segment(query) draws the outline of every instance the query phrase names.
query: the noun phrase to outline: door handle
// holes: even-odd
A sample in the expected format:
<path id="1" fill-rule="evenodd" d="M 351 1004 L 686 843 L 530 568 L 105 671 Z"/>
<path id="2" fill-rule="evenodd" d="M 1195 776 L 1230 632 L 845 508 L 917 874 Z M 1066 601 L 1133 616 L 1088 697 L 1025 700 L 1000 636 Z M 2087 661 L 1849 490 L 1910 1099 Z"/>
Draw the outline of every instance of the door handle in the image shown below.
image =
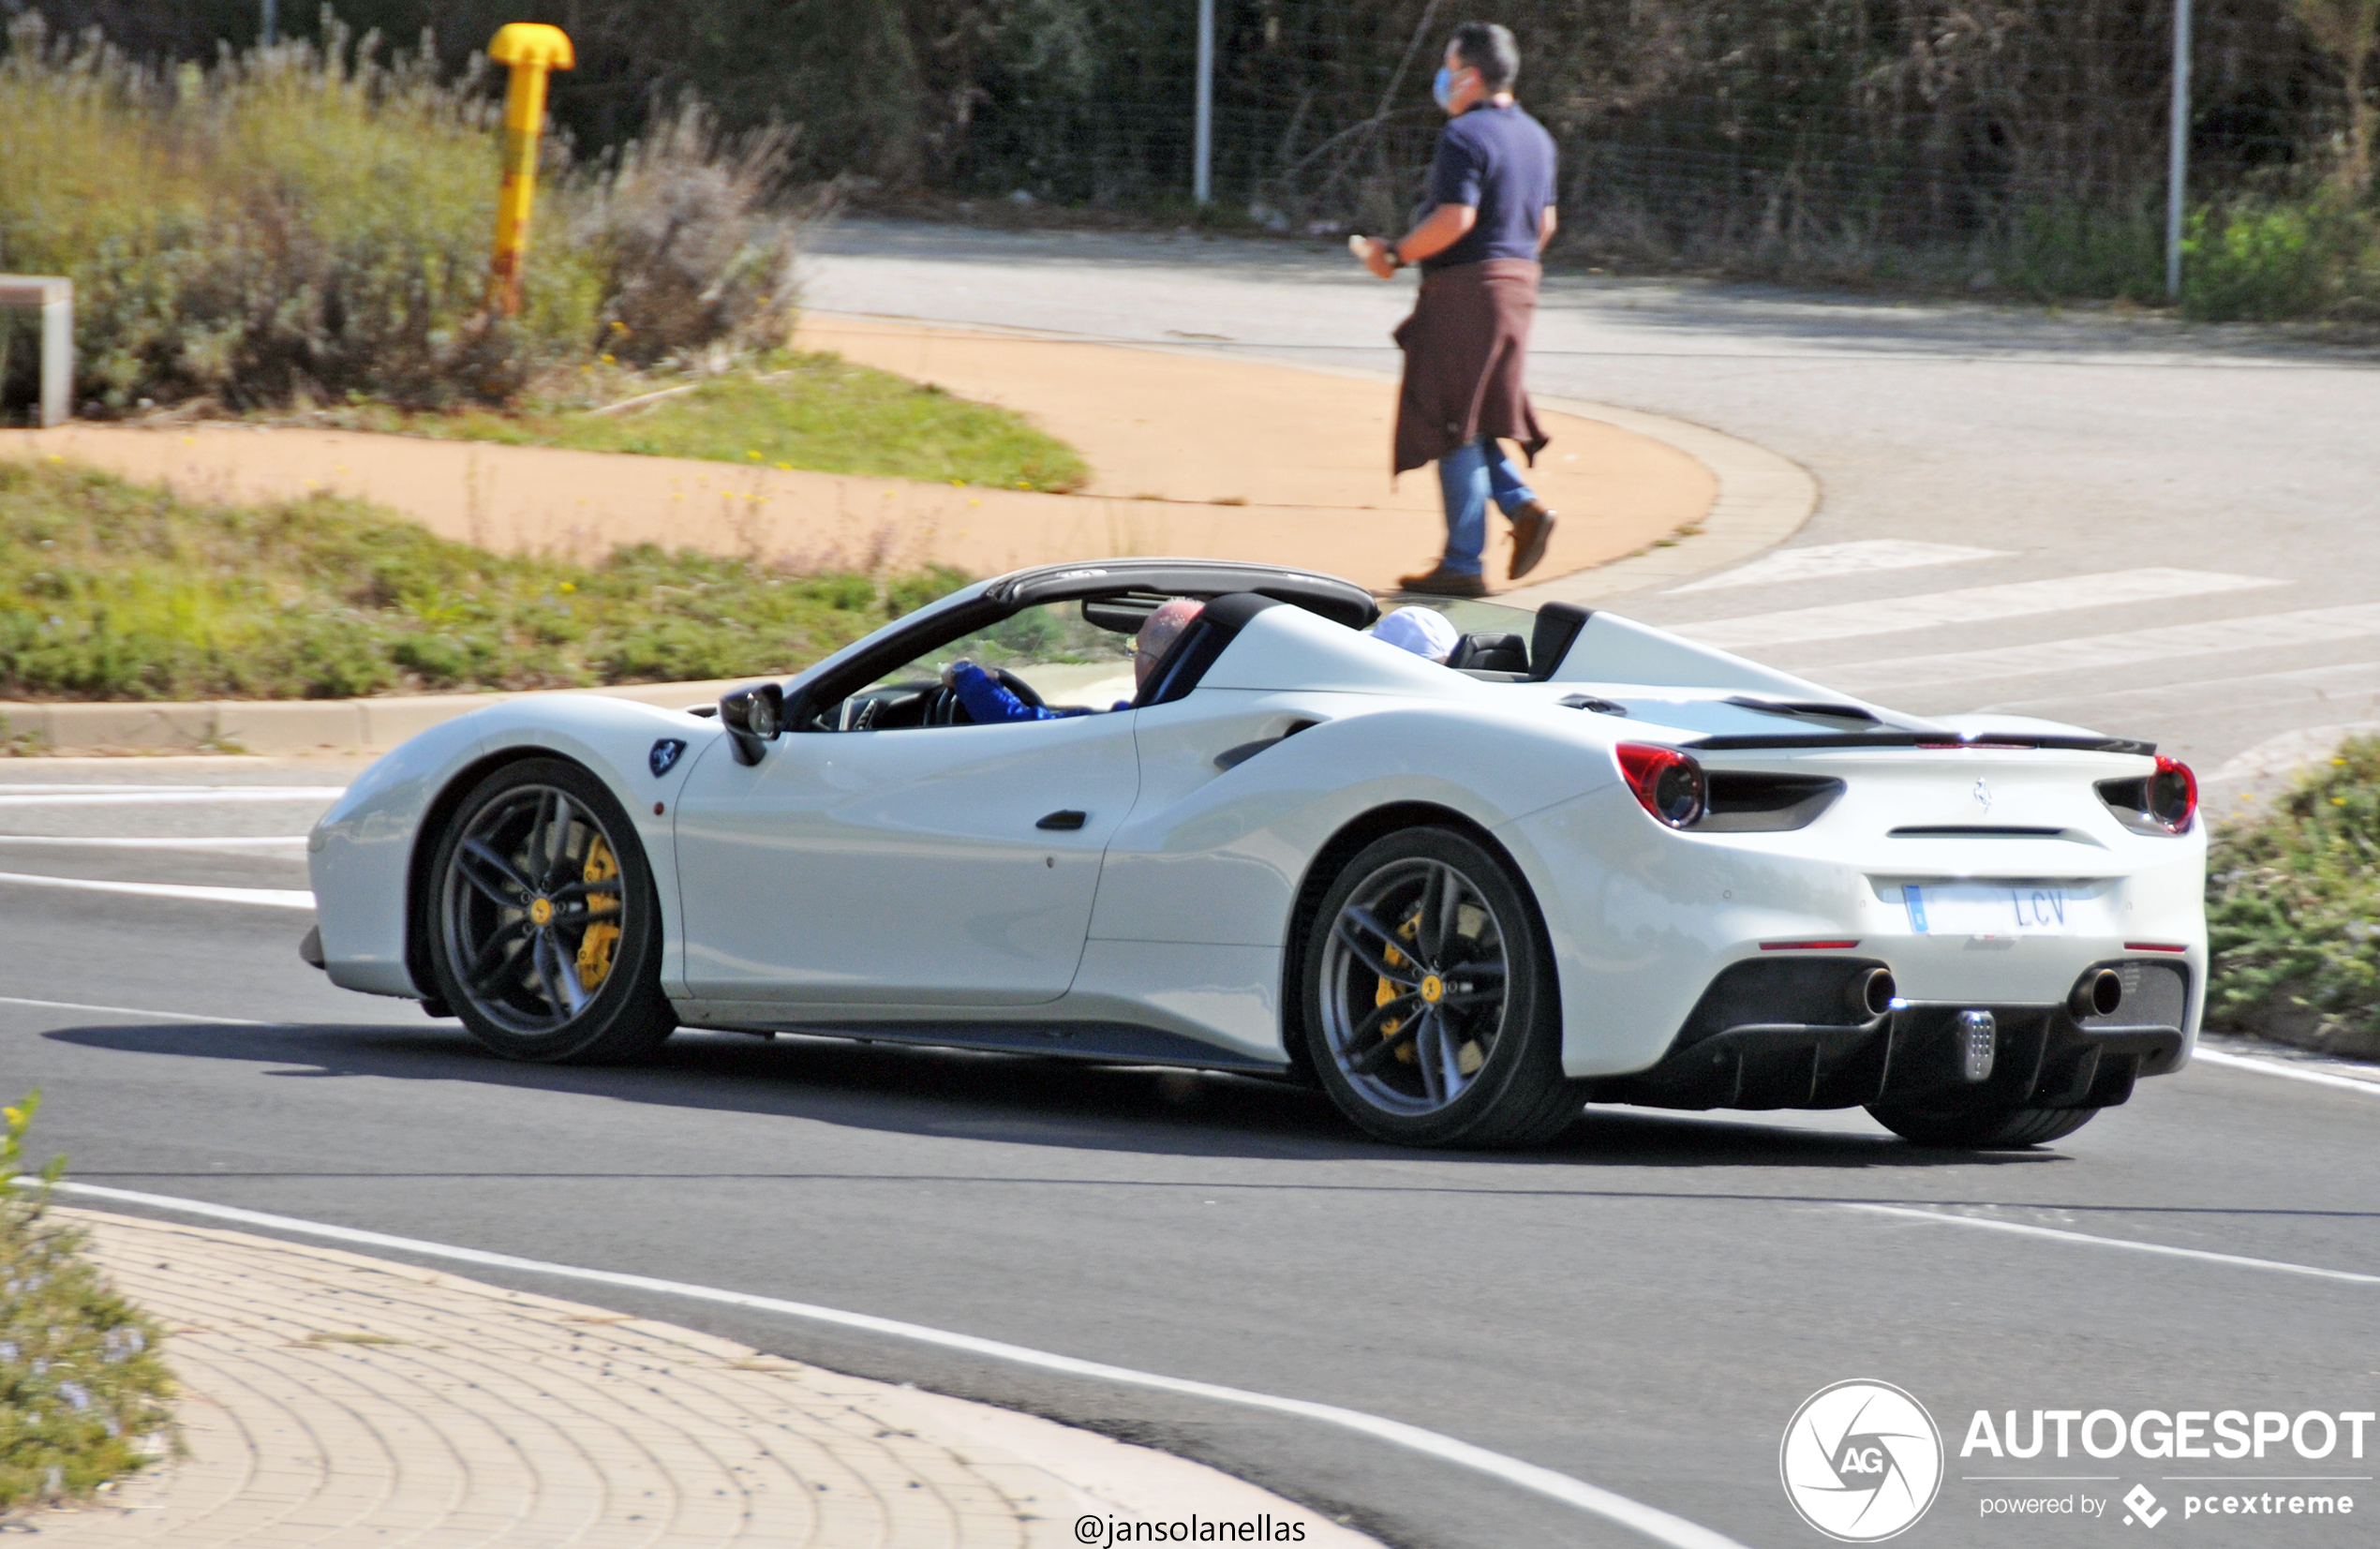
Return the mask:
<path id="1" fill-rule="evenodd" d="M 1082 829 L 1087 820 L 1087 812 L 1076 810 L 1060 810 L 1046 815 L 1037 821 L 1035 827 L 1042 830 L 1070 831 Z"/>

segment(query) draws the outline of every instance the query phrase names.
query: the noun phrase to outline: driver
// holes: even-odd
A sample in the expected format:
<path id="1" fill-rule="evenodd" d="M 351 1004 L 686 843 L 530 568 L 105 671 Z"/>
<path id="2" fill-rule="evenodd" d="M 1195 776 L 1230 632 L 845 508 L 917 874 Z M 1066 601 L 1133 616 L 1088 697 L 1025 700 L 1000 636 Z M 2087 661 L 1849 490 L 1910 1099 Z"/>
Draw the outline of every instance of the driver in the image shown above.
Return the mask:
<path id="1" fill-rule="evenodd" d="M 980 724 L 1068 718 L 1095 712 L 1087 707 L 1050 708 L 1027 705 L 986 669 L 962 657 L 944 667 L 941 677 L 943 686 L 955 692 L 974 722 Z M 1204 607 L 1201 602 L 1176 598 L 1159 604 L 1142 623 L 1134 641 L 1136 689 L 1144 689 L 1151 674 L 1170 647 Z M 1121 701 L 1111 707 L 1119 710 L 1131 707 L 1131 701 Z"/>

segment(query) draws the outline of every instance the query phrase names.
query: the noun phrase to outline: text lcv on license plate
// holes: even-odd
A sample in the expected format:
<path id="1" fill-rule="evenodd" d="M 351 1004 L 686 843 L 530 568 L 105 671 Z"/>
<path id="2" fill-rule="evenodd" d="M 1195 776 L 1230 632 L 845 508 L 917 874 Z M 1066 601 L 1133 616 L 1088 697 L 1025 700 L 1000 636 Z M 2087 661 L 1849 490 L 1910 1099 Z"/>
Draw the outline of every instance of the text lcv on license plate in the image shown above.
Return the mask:
<path id="1" fill-rule="evenodd" d="M 2080 925 L 2080 899 L 2071 898 L 2066 888 L 2056 885 L 1961 883 L 1943 885 L 1905 885 L 1901 890 L 1912 931 L 1920 934 L 1982 936 L 2060 935 L 2074 932 Z"/>

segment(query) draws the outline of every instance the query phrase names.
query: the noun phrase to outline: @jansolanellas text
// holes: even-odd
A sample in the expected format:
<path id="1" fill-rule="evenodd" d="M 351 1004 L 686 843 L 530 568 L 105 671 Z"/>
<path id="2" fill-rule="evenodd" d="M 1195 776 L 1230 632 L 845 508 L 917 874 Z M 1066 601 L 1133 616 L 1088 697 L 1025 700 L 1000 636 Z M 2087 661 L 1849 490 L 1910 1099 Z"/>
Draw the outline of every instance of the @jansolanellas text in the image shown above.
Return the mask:
<path id="1" fill-rule="evenodd" d="M 1262 1515 L 1242 1518 L 1209 1518 L 1196 1514 L 1183 1519 L 1135 1519 L 1086 1513 L 1076 1518 L 1073 1534 L 1078 1543 L 1099 1549 L 1136 1544 L 1292 1544 L 1305 1542 L 1305 1523 Z"/>

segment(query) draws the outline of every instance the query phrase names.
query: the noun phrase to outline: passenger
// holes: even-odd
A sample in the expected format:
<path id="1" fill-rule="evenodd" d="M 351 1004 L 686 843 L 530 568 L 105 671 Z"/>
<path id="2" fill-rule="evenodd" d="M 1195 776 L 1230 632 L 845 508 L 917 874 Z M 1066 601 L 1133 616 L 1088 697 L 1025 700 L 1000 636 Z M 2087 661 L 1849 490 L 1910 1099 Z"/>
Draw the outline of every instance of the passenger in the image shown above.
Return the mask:
<path id="1" fill-rule="evenodd" d="M 1441 664 L 1446 663 L 1461 642 L 1460 634 L 1443 614 L 1425 607 L 1406 606 L 1395 610 L 1380 620 L 1372 633 L 1374 638 Z"/>
<path id="2" fill-rule="evenodd" d="M 979 724 L 1059 719 L 1095 713 L 1089 707 L 1050 708 L 1027 705 L 989 671 L 963 657 L 944 667 L 941 677 L 943 687 L 955 691 L 973 722 Z M 1135 674 L 1137 690 L 1145 689 L 1151 674 L 1172 644 L 1197 616 L 1204 603 L 1187 599 L 1172 599 L 1162 603 L 1145 619 L 1135 638 Z M 1111 708 L 1118 710 L 1131 708 L 1131 701 L 1118 701 Z"/>

